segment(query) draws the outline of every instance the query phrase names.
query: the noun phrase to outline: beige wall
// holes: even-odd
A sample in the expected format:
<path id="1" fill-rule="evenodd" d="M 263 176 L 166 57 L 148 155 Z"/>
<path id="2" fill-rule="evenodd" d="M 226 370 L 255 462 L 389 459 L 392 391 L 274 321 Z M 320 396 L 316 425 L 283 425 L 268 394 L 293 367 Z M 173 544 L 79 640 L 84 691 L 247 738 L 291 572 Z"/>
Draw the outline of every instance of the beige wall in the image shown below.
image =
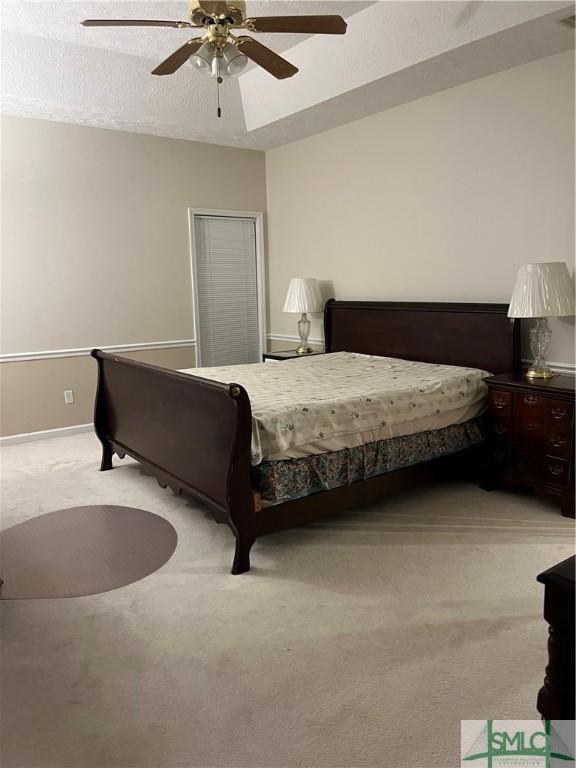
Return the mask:
<path id="1" fill-rule="evenodd" d="M 4 354 L 194 338 L 190 284 L 187 219 L 187 206 L 243 210 L 268 210 L 269 333 L 296 335 L 296 317 L 281 312 L 286 287 L 291 276 L 318 276 L 327 295 L 351 299 L 509 301 L 517 266 L 532 261 L 574 259 L 574 85 L 572 53 L 564 53 L 460 86 L 267 153 L 265 177 L 263 153 L 27 119 L 4 118 L 2 149 L 3 276 L 2 335 Z M 90 422 L 96 370 L 90 357 L 9 362 L 1 365 L 3 435 Z M 552 362 L 574 362 L 574 318 L 553 320 Z M 136 358 L 175 368 L 194 365 L 193 348 L 134 351 Z M 74 389 L 76 403 L 64 405 L 63 390 Z M 289 349 L 293 342 L 272 340 L 272 349 Z M 320 322 L 315 319 L 312 336 L 321 336 Z"/>
<path id="2" fill-rule="evenodd" d="M 5 436 L 65 427 L 92 422 L 97 376 L 96 362 L 88 356 L 3 363 L 1 367 L 1 381 L 0 418 L 1 434 Z M 122 356 L 173 369 L 192 367 L 196 364 L 194 347 L 182 347 L 128 352 L 121 352 Z M 63 392 L 70 389 L 74 391 L 74 404 L 65 405 Z"/>
<path id="3" fill-rule="evenodd" d="M 2 353 L 7 353 L 193 338 L 187 211 L 188 206 L 242 210 L 266 210 L 264 153 L 38 120 L 5 117 L 2 124 L 3 288 Z"/>
<path id="4" fill-rule="evenodd" d="M 266 204 L 264 153 L 38 120 L 9 117 L 2 118 L 2 354 L 194 339 L 189 258 L 187 207 L 264 211 Z M 88 357 L 2 364 L 4 435 L 89 421 L 94 369 Z M 75 389 L 79 406 L 63 406 L 63 389 Z M 165 350 L 152 356 L 155 363 L 170 359 Z"/>
<path id="5" fill-rule="evenodd" d="M 287 285 L 292 276 L 314 276 L 326 282 L 326 293 L 345 299 L 480 301 L 509 301 L 518 267 L 527 262 L 565 260 L 572 266 L 574 254 L 574 91 L 573 54 L 568 52 L 537 61 L 430 96 L 267 153 L 270 334 L 295 334 L 296 318 L 281 311 Z M 574 362 L 574 317 L 552 321 L 553 334 L 550 361 Z M 320 336 L 320 321 L 316 318 L 311 336 Z"/>

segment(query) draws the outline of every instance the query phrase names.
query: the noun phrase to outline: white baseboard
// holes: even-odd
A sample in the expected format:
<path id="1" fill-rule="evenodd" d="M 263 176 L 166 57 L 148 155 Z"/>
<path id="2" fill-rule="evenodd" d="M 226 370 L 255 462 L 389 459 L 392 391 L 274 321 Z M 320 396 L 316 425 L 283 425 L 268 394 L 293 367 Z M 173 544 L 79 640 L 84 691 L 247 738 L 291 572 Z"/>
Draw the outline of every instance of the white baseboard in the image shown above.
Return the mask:
<path id="1" fill-rule="evenodd" d="M 59 428 L 0 437 L 0 445 L 4 445 L 24 443 L 42 439 L 60 437 L 64 437 L 79 433 L 89 432 L 93 430 L 93 423 L 88 424 L 76 425 L 67 427 Z"/>

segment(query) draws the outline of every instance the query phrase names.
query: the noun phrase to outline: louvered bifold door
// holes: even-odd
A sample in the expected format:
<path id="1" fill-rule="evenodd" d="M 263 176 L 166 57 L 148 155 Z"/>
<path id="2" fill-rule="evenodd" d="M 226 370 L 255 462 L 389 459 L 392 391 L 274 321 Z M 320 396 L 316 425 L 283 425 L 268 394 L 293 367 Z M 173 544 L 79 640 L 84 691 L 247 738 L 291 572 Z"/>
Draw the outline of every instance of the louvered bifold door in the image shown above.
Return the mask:
<path id="1" fill-rule="evenodd" d="M 198 364 L 202 366 L 213 366 L 260 362 L 258 287 L 255 219 L 196 215 L 194 219 L 196 302 Z"/>

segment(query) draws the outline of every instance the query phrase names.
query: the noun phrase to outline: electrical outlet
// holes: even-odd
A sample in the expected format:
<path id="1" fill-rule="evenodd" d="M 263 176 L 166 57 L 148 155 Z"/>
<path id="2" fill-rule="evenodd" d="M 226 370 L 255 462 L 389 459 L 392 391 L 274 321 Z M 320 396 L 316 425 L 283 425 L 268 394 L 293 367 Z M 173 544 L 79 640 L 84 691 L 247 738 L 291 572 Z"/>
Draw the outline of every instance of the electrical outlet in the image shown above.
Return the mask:
<path id="1" fill-rule="evenodd" d="M 64 391 L 64 398 L 65 404 L 73 404 L 74 402 L 74 395 L 73 390 L 68 390 Z"/>

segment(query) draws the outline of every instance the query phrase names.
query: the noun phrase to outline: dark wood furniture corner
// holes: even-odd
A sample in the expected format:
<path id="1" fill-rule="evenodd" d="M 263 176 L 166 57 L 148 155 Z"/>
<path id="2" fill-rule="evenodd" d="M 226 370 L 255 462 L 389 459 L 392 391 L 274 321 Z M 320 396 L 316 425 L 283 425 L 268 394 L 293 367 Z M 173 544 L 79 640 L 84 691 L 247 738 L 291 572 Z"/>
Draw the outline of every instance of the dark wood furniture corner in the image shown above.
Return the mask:
<path id="1" fill-rule="evenodd" d="M 574 644 L 575 622 L 575 576 L 576 558 L 572 557 L 539 574 L 536 580 L 545 585 L 544 608 L 544 617 L 549 625 L 548 653 L 549 659 L 543 687 L 539 691 L 537 702 L 537 709 L 544 719 L 558 719 L 575 720 L 575 661 Z"/>
<path id="2" fill-rule="evenodd" d="M 297 353 L 295 349 L 290 350 L 284 350 L 280 351 L 263 353 L 262 358 L 263 362 L 270 360 L 274 360 L 279 361 L 297 358 L 305 358 L 316 355 L 325 354 L 324 351 L 316 351 L 303 355 Z"/>
<path id="3" fill-rule="evenodd" d="M 488 438 L 487 464 L 482 485 L 487 491 L 503 486 L 528 487 L 540 494 L 556 498 L 560 503 L 562 514 L 567 517 L 575 517 L 574 488 L 574 424 L 575 378 L 568 376 L 557 376 L 548 380 L 530 380 L 523 376 L 504 374 L 488 378 L 488 411 L 487 416 Z"/>

